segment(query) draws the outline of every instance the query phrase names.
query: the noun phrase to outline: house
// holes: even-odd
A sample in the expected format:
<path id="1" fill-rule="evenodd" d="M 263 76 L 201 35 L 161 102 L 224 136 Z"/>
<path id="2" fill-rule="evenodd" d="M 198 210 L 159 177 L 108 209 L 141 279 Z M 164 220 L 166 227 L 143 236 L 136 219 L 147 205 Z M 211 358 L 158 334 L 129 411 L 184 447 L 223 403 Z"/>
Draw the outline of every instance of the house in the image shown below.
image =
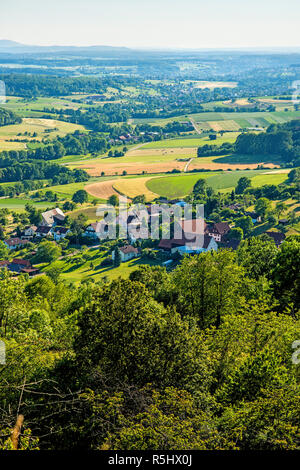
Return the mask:
<path id="1" fill-rule="evenodd" d="M 214 225 L 206 226 L 205 233 L 212 237 L 218 242 L 224 241 L 223 240 L 225 235 L 230 231 L 230 227 L 228 223 L 226 222 L 220 222 L 216 223 L 212 224 Z"/>
<path id="2" fill-rule="evenodd" d="M 65 238 L 68 233 L 70 233 L 70 231 L 67 227 L 55 226 L 55 227 L 51 229 L 52 234 L 55 241 L 58 241 Z"/>
<path id="3" fill-rule="evenodd" d="M 245 214 L 246 216 L 250 216 L 252 220 L 252 221 L 255 225 L 255 223 L 260 223 L 261 221 L 262 220 L 260 215 L 255 212 L 246 212 Z"/>
<path id="4" fill-rule="evenodd" d="M 47 226 L 41 225 L 37 228 L 36 232 L 36 236 L 40 238 L 41 238 L 52 235 L 51 234 L 51 226 Z"/>
<path id="5" fill-rule="evenodd" d="M 125 246 L 118 248 L 120 249 L 121 261 L 124 262 L 129 260 L 138 256 L 139 252 L 139 250 L 131 245 L 125 245 Z M 115 249 L 112 253 L 112 258 L 114 261 L 115 257 Z"/>
<path id="6" fill-rule="evenodd" d="M 105 233 L 108 237 L 109 232 L 109 228 L 107 222 L 103 220 L 99 222 L 92 223 L 85 228 L 84 236 L 95 239 L 95 240 L 99 240 L 99 238 L 105 238 Z"/>
<path id="7" fill-rule="evenodd" d="M 286 238 L 284 233 L 280 232 L 270 231 L 269 232 L 265 232 L 269 237 L 273 239 L 277 247 L 278 248 L 283 242 L 285 238 Z"/>
<path id="8" fill-rule="evenodd" d="M 51 227 L 57 225 L 62 225 L 65 219 L 65 216 L 63 212 L 58 208 L 56 208 L 42 213 L 42 221 L 41 225 L 44 226 L 49 226 Z"/>
<path id="9" fill-rule="evenodd" d="M 214 238 L 204 234 L 203 238 L 202 243 L 197 243 L 193 245 L 189 237 L 187 240 L 184 236 L 180 239 L 161 239 L 159 243 L 158 248 L 166 252 L 173 254 L 177 252 L 181 254 L 189 254 L 205 252 L 213 250 L 216 251 L 218 250 L 218 245 Z"/>
<path id="10" fill-rule="evenodd" d="M 4 269 L 9 267 L 8 266 L 10 262 L 7 260 L 2 260 L 4 261 L 0 261 L 0 269 Z"/>
<path id="11" fill-rule="evenodd" d="M 24 228 L 23 232 L 21 234 L 20 238 L 23 240 L 32 240 L 36 233 L 37 227 L 34 225 L 30 226 L 28 226 Z"/>
<path id="12" fill-rule="evenodd" d="M 85 228 L 84 236 L 89 237 L 96 239 L 98 239 L 97 230 L 98 223 L 96 222 L 97 223 L 92 223 Z"/>
<path id="13" fill-rule="evenodd" d="M 182 254 L 189 254 L 206 252 L 211 251 L 217 251 L 218 249 L 218 245 L 216 241 L 213 237 L 211 237 L 208 235 L 204 235 L 203 243 L 202 246 L 190 246 L 190 244 L 178 247 L 177 251 Z"/>
<path id="14" fill-rule="evenodd" d="M 289 224 L 289 220 L 287 219 L 281 219 L 277 222 L 280 222 L 278 223 L 284 226 Z"/>
<path id="15" fill-rule="evenodd" d="M 9 269 L 10 271 L 19 273 L 25 268 L 32 268 L 31 264 L 29 260 L 21 259 L 13 259 L 9 264 Z"/>
<path id="16" fill-rule="evenodd" d="M 11 250 L 14 250 L 18 248 L 22 248 L 27 244 L 30 242 L 27 240 L 22 240 L 21 238 L 17 237 L 13 238 L 11 238 L 9 239 L 4 241 L 5 245 Z"/>
<path id="17" fill-rule="evenodd" d="M 233 211 L 240 211 L 242 208 L 243 207 L 242 204 L 238 203 L 234 203 L 232 204 L 226 205 L 222 208 L 226 208 Z"/>

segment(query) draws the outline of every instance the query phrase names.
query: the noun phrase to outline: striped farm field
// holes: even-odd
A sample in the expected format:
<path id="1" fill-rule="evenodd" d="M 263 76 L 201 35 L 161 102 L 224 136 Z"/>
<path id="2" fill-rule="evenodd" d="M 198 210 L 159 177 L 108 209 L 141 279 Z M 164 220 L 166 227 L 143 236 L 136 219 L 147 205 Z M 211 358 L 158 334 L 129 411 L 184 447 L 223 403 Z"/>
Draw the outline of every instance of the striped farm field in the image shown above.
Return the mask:
<path id="1" fill-rule="evenodd" d="M 193 136 L 190 138 L 186 138 L 168 139 L 160 141 L 151 142 L 144 145 L 139 149 L 150 149 L 173 148 L 186 148 L 191 147 L 196 148 L 207 144 L 220 145 L 226 142 L 233 143 L 236 139 L 240 132 L 232 132 L 222 136 L 218 136 L 216 140 L 211 141 L 208 136 L 196 138 Z"/>
<path id="2" fill-rule="evenodd" d="M 112 195 L 114 194 L 118 194 L 116 190 L 115 190 L 113 186 L 114 180 L 109 180 L 107 181 L 103 181 L 90 184 L 85 186 L 85 188 L 84 188 L 88 193 L 90 195 L 100 199 L 106 199 Z"/>
<path id="3" fill-rule="evenodd" d="M 278 185 L 282 183 L 287 180 L 288 176 L 287 174 L 279 173 L 271 174 L 273 173 L 264 173 L 266 174 L 261 174 L 256 176 L 251 180 L 252 182 L 252 186 L 255 187 L 260 187 L 266 184 Z"/>
<path id="4" fill-rule="evenodd" d="M 146 184 L 150 180 L 154 177 L 141 177 L 139 178 L 127 178 L 116 180 L 113 184 L 113 188 L 119 193 L 127 196 L 130 198 L 134 198 L 134 197 L 142 194 L 146 196 L 147 201 L 150 201 L 156 198 L 158 195 L 149 189 Z"/>

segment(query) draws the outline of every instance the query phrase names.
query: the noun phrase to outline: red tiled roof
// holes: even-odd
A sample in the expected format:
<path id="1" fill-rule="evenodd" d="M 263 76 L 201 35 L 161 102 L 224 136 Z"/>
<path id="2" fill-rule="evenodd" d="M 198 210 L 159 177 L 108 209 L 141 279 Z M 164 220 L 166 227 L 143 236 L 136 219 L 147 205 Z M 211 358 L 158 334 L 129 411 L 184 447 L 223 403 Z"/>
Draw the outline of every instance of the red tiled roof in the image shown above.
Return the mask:
<path id="1" fill-rule="evenodd" d="M 2 260 L 4 261 L 0 261 L 0 267 L 7 266 L 9 265 L 7 264 L 11 263 L 7 260 Z"/>
<path id="2" fill-rule="evenodd" d="M 5 240 L 5 243 L 9 246 L 14 246 L 21 245 L 29 243 L 27 240 L 23 240 L 17 237 L 16 238 L 12 238 L 7 240 Z"/>
<path id="3" fill-rule="evenodd" d="M 13 264 L 20 265 L 24 266 L 31 267 L 31 264 L 29 260 L 21 259 L 13 259 L 11 263 Z"/>
<path id="4" fill-rule="evenodd" d="M 133 247 L 132 245 L 127 245 L 125 246 L 120 248 L 120 252 L 121 250 L 123 254 L 134 253 L 138 254 L 138 249 Z"/>
<path id="5" fill-rule="evenodd" d="M 218 222 L 220 223 L 215 223 L 212 228 L 212 233 L 216 233 L 220 235 L 224 235 L 225 234 L 229 231 L 230 231 L 230 227 L 228 223 L 226 222 Z"/>

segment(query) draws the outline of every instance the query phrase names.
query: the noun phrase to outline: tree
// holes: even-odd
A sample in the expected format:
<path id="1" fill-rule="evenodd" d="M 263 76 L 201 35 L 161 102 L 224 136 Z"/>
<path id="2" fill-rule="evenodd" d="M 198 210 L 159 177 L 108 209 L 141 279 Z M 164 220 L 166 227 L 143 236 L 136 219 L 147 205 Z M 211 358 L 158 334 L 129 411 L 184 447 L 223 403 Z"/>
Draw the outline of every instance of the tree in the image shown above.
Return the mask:
<path id="1" fill-rule="evenodd" d="M 72 199 L 73 202 L 82 204 L 88 201 L 88 193 L 84 190 L 82 189 L 77 191 L 73 194 Z"/>
<path id="2" fill-rule="evenodd" d="M 38 246 L 36 256 L 35 254 L 34 261 L 37 263 L 49 263 L 57 259 L 61 254 L 61 248 L 53 242 L 44 240 Z"/>
<path id="3" fill-rule="evenodd" d="M 242 240 L 244 236 L 244 233 L 242 229 L 243 228 L 237 227 L 233 228 L 232 228 L 227 235 L 227 238 L 230 240 L 237 240 L 241 241 Z"/>
<path id="4" fill-rule="evenodd" d="M 153 299 L 145 287 L 141 283 L 118 279 L 107 286 L 103 286 L 99 292 L 95 293 L 91 302 L 80 314 L 78 320 L 79 331 L 74 346 L 77 364 L 90 375 L 91 370 L 98 370 L 102 377 L 111 384 L 128 384 L 140 386 L 152 383 L 161 387 L 172 386 L 182 386 L 188 390 L 196 387 L 198 391 L 206 391 L 211 379 L 210 373 L 209 360 L 205 343 L 196 328 L 190 329 L 188 321 L 182 320 L 179 314 L 173 309 L 165 308 Z"/>
<path id="5" fill-rule="evenodd" d="M 145 204 L 146 202 L 146 197 L 143 193 L 142 195 L 135 196 L 132 201 L 133 204 Z"/>
<path id="6" fill-rule="evenodd" d="M 248 275 L 249 276 L 257 280 L 262 276 L 270 277 L 277 254 L 277 249 L 273 239 L 265 235 L 260 237 L 252 237 L 242 242 L 237 250 L 239 264 L 244 267 Z"/>
<path id="7" fill-rule="evenodd" d="M 9 251 L 9 250 L 3 241 L 0 241 L 0 260 L 4 260 L 7 259 Z"/>
<path id="8" fill-rule="evenodd" d="M 281 306 L 286 307 L 291 306 L 289 307 L 296 311 L 299 309 L 300 301 L 300 240 L 298 236 L 288 238 L 281 246 L 274 261 L 275 265 L 271 278 L 274 286 L 274 293 Z"/>
<path id="9" fill-rule="evenodd" d="M 117 206 L 118 202 L 118 196 L 115 194 L 114 194 L 109 197 L 107 202 L 112 206 Z"/>
<path id="10" fill-rule="evenodd" d="M 245 236 L 245 237 L 249 236 L 252 230 L 254 225 L 250 216 L 244 216 L 237 219 L 236 219 L 235 223 L 236 227 L 238 227 L 242 229 Z"/>
<path id="11" fill-rule="evenodd" d="M 63 211 L 72 211 L 76 208 L 76 204 L 75 203 L 70 201 L 66 201 L 63 205 L 62 207 Z"/>
<path id="12" fill-rule="evenodd" d="M 262 218 L 264 221 L 268 212 L 271 208 L 271 204 L 270 200 L 264 197 L 260 197 L 256 202 L 255 206 L 255 210 Z"/>
<path id="13" fill-rule="evenodd" d="M 62 268 L 58 266 L 53 265 L 48 269 L 46 273 L 53 282 L 56 283 L 59 281 L 61 273 L 62 273 Z"/>
<path id="14" fill-rule="evenodd" d="M 213 325 L 219 327 L 221 322 L 222 317 L 228 313 L 233 313 L 243 301 L 243 284 L 245 287 L 246 282 L 244 278 L 244 269 L 236 265 L 236 254 L 228 250 L 222 250 L 219 252 L 213 252 L 203 253 L 192 258 L 185 258 L 174 272 L 174 280 L 177 299 L 176 304 L 178 309 L 183 315 L 187 315 L 195 318 L 201 328 L 206 328 Z"/>
<path id="15" fill-rule="evenodd" d="M 115 251 L 114 254 L 115 252 L 114 261 L 114 267 L 119 267 L 121 263 L 121 253 L 119 247 L 116 247 Z"/>
<path id="16" fill-rule="evenodd" d="M 243 194 L 245 190 L 251 186 L 251 182 L 250 178 L 246 177 L 241 177 L 238 181 L 237 185 L 235 189 L 235 193 L 238 194 Z"/>

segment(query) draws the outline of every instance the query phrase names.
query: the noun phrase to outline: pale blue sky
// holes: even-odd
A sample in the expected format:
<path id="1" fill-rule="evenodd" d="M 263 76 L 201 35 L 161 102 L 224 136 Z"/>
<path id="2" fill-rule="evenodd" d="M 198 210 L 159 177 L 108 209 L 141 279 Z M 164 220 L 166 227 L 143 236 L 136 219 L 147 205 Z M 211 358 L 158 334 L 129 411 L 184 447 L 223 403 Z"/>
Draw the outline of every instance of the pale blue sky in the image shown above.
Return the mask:
<path id="1" fill-rule="evenodd" d="M 29 44 L 50 45 L 54 44 L 75 45 L 107 45 L 137 47 L 167 47 L 198 48 L 300 46 L 300 0 L 141 0 L 1 0 L 0 21 L 0 38 L 13 40 Z"/>

